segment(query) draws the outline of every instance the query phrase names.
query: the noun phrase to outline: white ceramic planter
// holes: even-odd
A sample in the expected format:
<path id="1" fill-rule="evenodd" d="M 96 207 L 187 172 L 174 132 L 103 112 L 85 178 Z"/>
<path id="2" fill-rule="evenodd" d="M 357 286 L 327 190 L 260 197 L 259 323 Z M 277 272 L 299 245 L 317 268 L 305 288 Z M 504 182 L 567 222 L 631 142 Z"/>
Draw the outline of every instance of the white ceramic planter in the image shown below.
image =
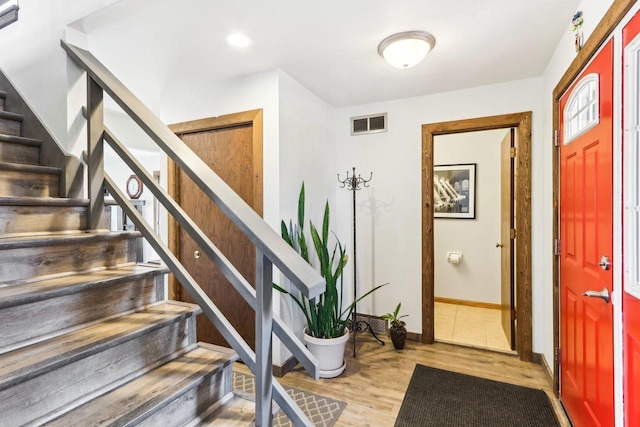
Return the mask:
<path id="1" fill-rule="evenodd" d="M 346 362 L 344 358 L 345 347 L 349 337 L 349 332 L 347 328 L 343 337 L 327 339 L 316 338 L 307 334 L 305 329 L 304 339 L 310 352 L 318 359 L 320 372 L 319 374 L 321 378 L 332 378 L 341 375 L 344 371 L 346 367 Z"/>

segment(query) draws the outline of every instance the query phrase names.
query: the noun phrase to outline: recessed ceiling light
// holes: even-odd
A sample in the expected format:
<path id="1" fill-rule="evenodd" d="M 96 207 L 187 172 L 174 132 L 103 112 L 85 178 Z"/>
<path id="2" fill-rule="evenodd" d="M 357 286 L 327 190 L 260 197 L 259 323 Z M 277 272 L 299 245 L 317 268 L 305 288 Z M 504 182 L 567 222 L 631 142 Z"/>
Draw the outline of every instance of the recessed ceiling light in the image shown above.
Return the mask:
<path id="1" fill-rule="evenodd" d="M 238 33 L 230 34 L 227 38 L 227 42 L 231 45 L 237 47 L 246 47 L 250 45 L 251 44 L 251 40 L 246 36 L 242 34 Z"/>
<path id="2" fill-rule="evenodd" d="M 426 32 L 418 31 L 410 31 L 392 35 L 384 39 L 380 44 L 378 48 L 378 53 L 391 65 L 398 68 L 407 68 L 412 67 L 421 62 L 435 45 L 435 38 Z"/>

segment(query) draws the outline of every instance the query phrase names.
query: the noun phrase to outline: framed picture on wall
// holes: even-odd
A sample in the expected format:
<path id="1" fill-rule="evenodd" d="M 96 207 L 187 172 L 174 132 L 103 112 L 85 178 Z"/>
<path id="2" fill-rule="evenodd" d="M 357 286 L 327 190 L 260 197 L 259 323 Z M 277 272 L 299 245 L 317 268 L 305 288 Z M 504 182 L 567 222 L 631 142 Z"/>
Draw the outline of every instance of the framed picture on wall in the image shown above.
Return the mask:
<path id="1" fill-rule="evenodd" d="M 458 164 L 454 165 L 434 165 L 434 218 L 475 219 L 475 209 L 476 187 L 475 181 L 476 175 L 476 164 Z"/>

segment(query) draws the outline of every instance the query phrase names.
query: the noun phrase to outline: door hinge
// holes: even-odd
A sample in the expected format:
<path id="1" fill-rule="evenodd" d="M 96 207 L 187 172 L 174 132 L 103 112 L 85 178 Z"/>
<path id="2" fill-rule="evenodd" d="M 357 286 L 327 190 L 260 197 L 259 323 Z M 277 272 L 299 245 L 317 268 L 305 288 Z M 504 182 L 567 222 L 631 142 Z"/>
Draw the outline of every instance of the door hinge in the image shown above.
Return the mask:
<path id="1" fill-rule="evenodd" d="M 517 229 L 514 228 L 510 229 L 510 239 L 516 239 L 516 230 Z"/>
<path id="2" fill-rule="evenodd" d="M 512 311 L 512 319 L 513 321 L 517 321 L 517 312 L 515 308 L 513 308 Z"/>
<path id="3" fill-rule="evenodd" d="M 559 347 L 556 347 L 554 350 L 556 363 L 559 363 L 560 359 L 560 356 L 561 352 Z"/>
<path id="4" fill-rule="evenodd" d="M 516 156 L 516 147 L 510 147 L 510 156 L 511 158 L 515 158 Z"/>
<path id="5" fill-rule="evenodd" d="M 554 254 L 555 256 L 559 256 L 560 254 L 560 240 L 556 238 L 555 240 L 554 238 Z"/>
<path id="6" fill-rule="evenodd" d="M 558 147 L 559 145 L 559 132 L 556 128 L 556 130 L 554 130 L 554 146 Z"/>

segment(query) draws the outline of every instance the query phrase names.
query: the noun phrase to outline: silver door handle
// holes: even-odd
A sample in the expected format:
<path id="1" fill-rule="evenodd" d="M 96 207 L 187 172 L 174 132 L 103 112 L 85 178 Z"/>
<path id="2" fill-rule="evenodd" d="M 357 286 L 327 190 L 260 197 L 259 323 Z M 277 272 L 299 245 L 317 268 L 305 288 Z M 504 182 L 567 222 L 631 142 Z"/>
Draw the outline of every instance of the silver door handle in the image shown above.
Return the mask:
<path id="1" fill-rule="evenodd" d="M 609 303 L 610 301 L 610 295 L 608 290 L 605 286 L 601 291 L 592 291 L 592 290 L 582 293 L 582 296 L 585 296 L 597 298 L 601 298 L 606 302 L 604 303 Z"/>

